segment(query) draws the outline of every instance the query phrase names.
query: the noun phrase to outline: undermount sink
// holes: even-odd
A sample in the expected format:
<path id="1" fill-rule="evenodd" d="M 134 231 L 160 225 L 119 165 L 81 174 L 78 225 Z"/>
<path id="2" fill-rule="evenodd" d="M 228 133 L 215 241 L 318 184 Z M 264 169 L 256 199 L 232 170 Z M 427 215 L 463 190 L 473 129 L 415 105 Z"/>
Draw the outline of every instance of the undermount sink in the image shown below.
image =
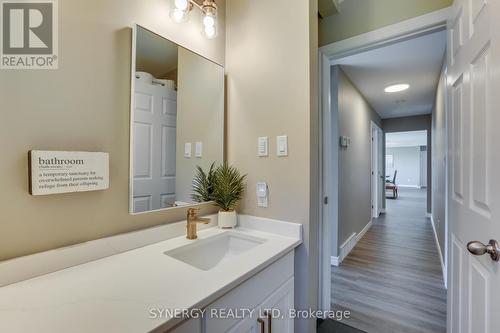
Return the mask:
<path id="1" fill-rule="evenodd" d="M 227 232 L 204 239 L 197 240 L 192 243 L 164 252 L 164 254 L 202 270 L 206 271 L 211 269 L 223 262 L 233 259 L 237 256 L 265 242 L 265 239 L 239 234 L 232 232 Z"/>

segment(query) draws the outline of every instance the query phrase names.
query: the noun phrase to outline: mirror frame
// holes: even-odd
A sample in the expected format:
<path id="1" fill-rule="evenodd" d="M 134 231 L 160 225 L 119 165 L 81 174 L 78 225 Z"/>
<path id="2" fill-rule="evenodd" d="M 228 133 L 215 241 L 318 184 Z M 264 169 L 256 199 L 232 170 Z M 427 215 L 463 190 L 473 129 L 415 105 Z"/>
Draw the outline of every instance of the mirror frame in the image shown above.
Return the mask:
<path id="1" fill-rule="evenodd" d="M 137 33 L 138 27 L 142 28 L 177 45 L 221 67 L 222 71 L 223 93 L 224 105 L 223 114 L 222 134 L 223 138 L 222 139 L 223 144 L 222 151 L 222 162 L 226 161 L 226 106 L 225 67 L 218 63 L 174 41 L 173 41 L 166 37 L 141 24 L 136 23 L 132 25 L 131 65 L 130 80 L 131 84 L 130 89 L 130 103 L 129 126 L 129 194 L 129 215 L 139 215 L 163 211 L 185 210 L 190 208 L 209 205 L 213 205 L 214 201 L 201 202 L 183 206 L 162 208 L 158 209 L 140 212 L 134 212 L 133 207 L 133 195 L 134 191 L 133 178 L 133 163 L 134 129 L 132 125 L 133 123 L 135 99 L 134 97 L 135 85 L 136 59 Z"/>

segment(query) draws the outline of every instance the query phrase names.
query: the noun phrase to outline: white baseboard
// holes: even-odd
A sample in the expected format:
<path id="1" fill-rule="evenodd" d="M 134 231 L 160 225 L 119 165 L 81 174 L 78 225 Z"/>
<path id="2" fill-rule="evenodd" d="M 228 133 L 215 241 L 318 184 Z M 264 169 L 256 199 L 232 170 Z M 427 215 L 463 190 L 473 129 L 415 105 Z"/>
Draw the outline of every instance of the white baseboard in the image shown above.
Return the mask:
<path id="1" fill-rule="evenodd" d="M 372 221 L 371 219 L 367 224 L 361 231 L 357 236 L 356 243 L 362 238 L 371 227 L 373 222 Z"/>
<path id="2" fill-rule="evenodd" d="M 419 189 L 421 187 L 417 185 L 407 185 L 397 184 L 398 187 L 405 188 L 415 188 Z"/>
<path id="3" fill-rule="evenodd" d="M 447 290 L 447 277 L 446 268 L 444 263 L 444 259 L 442 253 L 441 247 L 440 246 L 436 228 L 435 227 L 434 220 L 432 215 L 430 215 L 431 224 L 433 229 L 434 237 L 435 235 L 435 240 L 438 251 L 438 253 L 442 269 L 442 272 L 444 284 L 444 285 Z"/>
<path id="4" fill-rule="evenodd" d="M 342 262 L 344 258 L 348 257 L 347 256 L 351 251 L 354 247 L 356 245 L 357 241 L 356 233 L 352 233 L 350 237 L 340 246 L 340 258 L 341 258 L 340 262 Z"/>
<path id="5" fill-rule="evenodd" d="M 368 223 L 358 234 L 354 233 L 340 246 L 339 257 L 331 256 L 331 265 L 335 266 L 339 266 L 342 262 L 349 254 L 355 246 L 371 227 L 372 225 L 372 219 Z"/>

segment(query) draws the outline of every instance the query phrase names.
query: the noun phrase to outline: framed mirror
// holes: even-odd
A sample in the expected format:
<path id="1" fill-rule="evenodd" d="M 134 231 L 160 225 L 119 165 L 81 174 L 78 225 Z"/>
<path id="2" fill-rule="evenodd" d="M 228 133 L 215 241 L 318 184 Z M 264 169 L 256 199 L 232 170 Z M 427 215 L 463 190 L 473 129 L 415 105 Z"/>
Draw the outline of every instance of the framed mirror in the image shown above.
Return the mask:
<path id="1" fill-rule="evenodd" d="M 133 27 L 130 135 L 130 213 L 135 214 L 184 206 L 187 207 L 202 203 L 194 200 L 192 187 L 197 165 L 207 172 L 213 162 L 217 165 L 223 162 L 224 138 L 224 71 L 223 67 L 139 25 Z"/>

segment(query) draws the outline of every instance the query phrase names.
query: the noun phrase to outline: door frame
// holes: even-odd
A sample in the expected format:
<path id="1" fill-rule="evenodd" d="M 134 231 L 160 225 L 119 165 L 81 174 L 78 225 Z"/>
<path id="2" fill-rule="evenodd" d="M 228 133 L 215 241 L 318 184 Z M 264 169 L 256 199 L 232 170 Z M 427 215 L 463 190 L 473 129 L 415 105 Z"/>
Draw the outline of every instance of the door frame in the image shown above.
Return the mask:
<path id="1" fill-rule="evenodd" d="M 326 126 L 326 121 L 331 120 L 334 115 L 331 109 L 332 103 L 331 84 L 331 66 L 335 65 L 336 60 L 351 55 L 436 32 L 446 30 L 448 20 L 451 14 L 451 8 L 449 7 L 391 25 L 324 46 L 319 48 L 319 92 L 320 118 L 321 124 L 319 132 L 319 151 L 321 163 L 321 168 L 319 176 L 319 195 L 323 203 L 319 218 L 319 269 L 318 308 L 324 311 L 330 311 L 331 303 L 331 273 L 332 223 L 338 223 L 338 207 L 332 209 L 332 205 L 336 206 L 332 199 L 338 197 L 338 177 L 328 177 L 325 170 L 329 170 L 328 166 L 338 166 L 338 146 L 336 138 L 332 141 L 332 135 L 337 135 L 333 126 Z"/>
<path id="2" fill-rule="evenodd" d="M 380 139 L 382 130 L 375 122 L 371 121 L 370 132 L 371 130 L 371 194 L 372 214 L 372 218 L 378 218 L 381 212 L 382 208 L 379 204 L 380 198 L 382 194 L 382 188 L 380 178 L 382 170 L 380 170 L 380 162 L 382 155 L 382 151 L 380 151 Z"/>
<path id="3" fill-rule="evenodd" d="M 420 150 L 420 156 L 419 163 L 420 161 L 419 171 L 420 175 L 419 176 L 419 188 L 427 188 L 428 174 L 427 175 L 428 150 L 427 152 L 428 147 L 427 146 L 425 151 Z"/>

